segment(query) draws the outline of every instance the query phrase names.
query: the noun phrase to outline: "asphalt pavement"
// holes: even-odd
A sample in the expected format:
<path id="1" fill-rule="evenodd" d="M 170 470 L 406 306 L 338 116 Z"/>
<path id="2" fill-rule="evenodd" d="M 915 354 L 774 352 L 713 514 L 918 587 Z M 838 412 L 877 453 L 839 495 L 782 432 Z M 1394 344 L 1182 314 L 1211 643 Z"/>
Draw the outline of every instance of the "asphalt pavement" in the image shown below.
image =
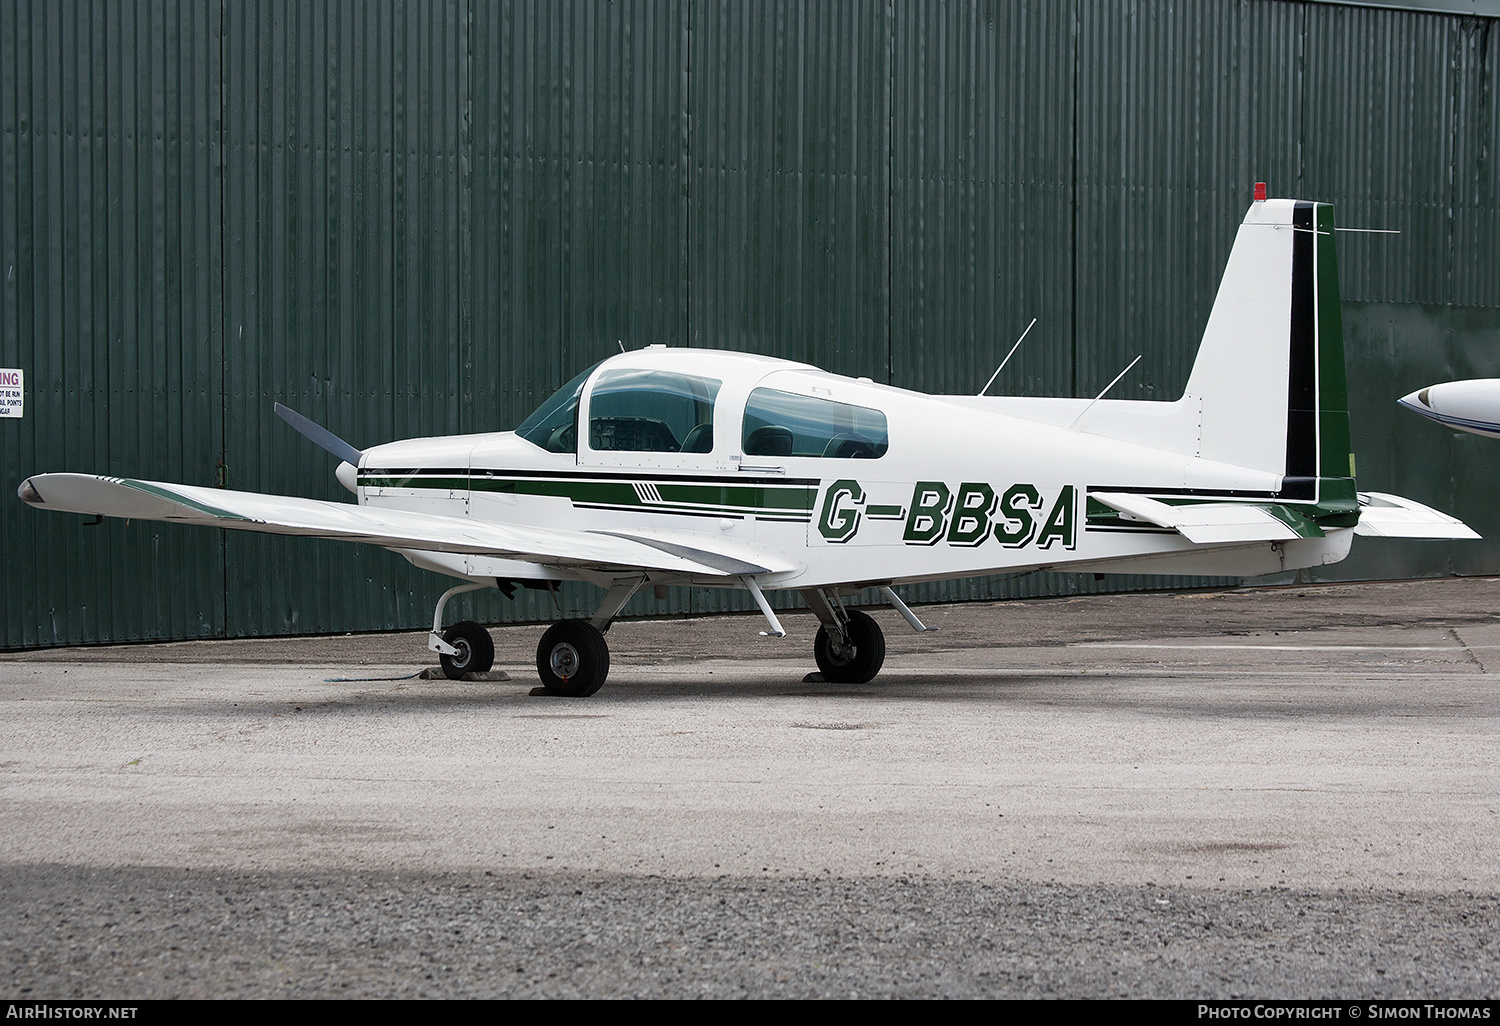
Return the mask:
<path id="1" fill-rule="evenodd" d="M 1450 580 L 1091 597 L 919 608 L 936 632 L 915 635 L 892 610 L 873 611 L 890 643 L 885 671 L 867 686 L 809 683 L 813 620 L 793 613 L 786 640 L 759 637 L 762 620 L 746 616 L 616 623 L 609 683 L 588 700 L 536 695 L 532 661 L 541 626 L 496 628 L 498 682 L 453 682 L 413 676 L 430 662 L 422 634 L 122 646 L 0 654 L 0 953 L 9 997 L 413 996 L 934 996 L 1492 998 L 1500 987 L 1500 579 Z"/>

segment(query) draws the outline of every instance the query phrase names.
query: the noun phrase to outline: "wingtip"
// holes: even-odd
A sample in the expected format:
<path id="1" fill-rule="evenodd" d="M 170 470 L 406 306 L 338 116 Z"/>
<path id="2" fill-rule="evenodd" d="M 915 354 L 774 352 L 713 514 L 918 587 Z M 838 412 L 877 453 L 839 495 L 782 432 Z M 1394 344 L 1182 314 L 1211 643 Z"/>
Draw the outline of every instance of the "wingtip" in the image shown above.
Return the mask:
<path id="1" fill-rule="evenodd" d="M 18 497 L 23 501 L 30 505 L 37 506 L 43 505 L 44 501 L 36 489 L 30 477 L 22 482 L 17 491 Z"/>

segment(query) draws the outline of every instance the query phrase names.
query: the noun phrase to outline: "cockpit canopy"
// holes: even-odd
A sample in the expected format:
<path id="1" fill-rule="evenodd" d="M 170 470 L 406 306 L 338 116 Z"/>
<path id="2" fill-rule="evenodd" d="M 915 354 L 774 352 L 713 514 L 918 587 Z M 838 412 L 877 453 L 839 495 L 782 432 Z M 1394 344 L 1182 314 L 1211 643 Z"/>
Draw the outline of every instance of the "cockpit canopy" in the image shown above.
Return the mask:
<path id="1" fill-rule="evenodd" d="M 708 454 L 714 452 L 714 415 L 723 379 L 648 366 L 628 365 L 605 368 L 594 381 L 589 397 L 588 446 L 591 451 Z M 756 387 L 748 395 L 741 423 L 741 449 L 746 456 L 878 459 L 890 449 L 886 416 L 879 410 L 778 388 Z M 578 452 L 578 413 L 585 390 L 599 363 L 568 381 L 517 428 L 516 435 L 555 454 Z M 729 359 L 752 359 L 735 355 Z"/>

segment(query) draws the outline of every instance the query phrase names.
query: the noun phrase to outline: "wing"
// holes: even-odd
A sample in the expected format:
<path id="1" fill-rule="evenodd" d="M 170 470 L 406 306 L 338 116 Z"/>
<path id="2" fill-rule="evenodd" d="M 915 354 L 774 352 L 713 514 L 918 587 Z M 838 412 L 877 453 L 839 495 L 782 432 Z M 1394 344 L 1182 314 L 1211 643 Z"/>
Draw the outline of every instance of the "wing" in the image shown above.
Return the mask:
<path id="1" fill-rule="evenodd" d="M 18 491 L 24 502 L 41 509 L 367 543 L 389 548 L 515 558 L 545 566 L 608 571 L 633 570 L 657 571 L 697 578 L 723 578 L 788 571 L 797 568 L 784 558 L 693 532 L 666 537 L 647 532 L 597 532 L 510 525 L 459 517 L 282 496 L 79 474 L 42 474 L 25 480 Z"/>

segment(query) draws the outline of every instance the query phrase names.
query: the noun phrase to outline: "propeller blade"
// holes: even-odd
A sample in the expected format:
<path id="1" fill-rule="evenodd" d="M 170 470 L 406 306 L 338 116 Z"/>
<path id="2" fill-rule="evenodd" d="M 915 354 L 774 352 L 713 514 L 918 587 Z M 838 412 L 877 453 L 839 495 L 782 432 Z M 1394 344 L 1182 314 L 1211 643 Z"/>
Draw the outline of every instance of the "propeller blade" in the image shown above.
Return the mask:
<path id="1" fill-rule="evenodd" d="M 275 406 L 275 412 L 285 421 L 306 438 L 338 459 L 357 468 L 363 453 L 328 430 L 278 402 Z"/>

